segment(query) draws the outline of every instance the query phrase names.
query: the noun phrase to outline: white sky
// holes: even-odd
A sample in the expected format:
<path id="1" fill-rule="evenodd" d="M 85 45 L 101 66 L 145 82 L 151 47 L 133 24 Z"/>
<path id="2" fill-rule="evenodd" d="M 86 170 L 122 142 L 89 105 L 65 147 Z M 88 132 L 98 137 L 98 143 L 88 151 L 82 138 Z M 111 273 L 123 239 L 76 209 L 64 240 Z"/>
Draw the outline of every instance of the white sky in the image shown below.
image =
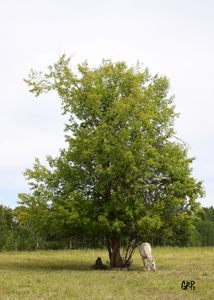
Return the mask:
<path id="1" fill-rule="evenodd" d="M 1 46 L 0 65 L 0 84 L 1 88 L 0 113 L 0 203 L 13 208 L 17 206 L 18 193 L 28 193 L 29 189 L 22 174 L 25 168 L 32 168 L 35 156 L 45 163 L 45 155 L 50 154 L 57 157 L 59 148 L 66 147 L 63 136 L 63 127 L 66 117 L 61 117 L 60 101 L 54 93 L 36 98 L 28 92 L 28 87 L 22 79 L 27 78 L 30 69 L 45 70 L 48 65 L 57 61 L 60 53 L 66 53 L 73 56 L 72 63 L 73 67 L 87 59 L 91 68 L 101 64 L 102 58 L 111 59 L 115 62 L 123 60 L 132 65 L 138 60 L 148 67 L 153 75 L 157 72 L 170 78 L 171 84 L 171 93 L 175 95 L 176 111 L 182 113 L 175 125 L 177 136 L 188 142 L 192 148 L 189 152 L 189 156 L 196 156 L 196 160 L 193 165 L 195 178 L 203 180 L 207 194 L 205 198 L 200 200 L 202 206 L 208 207 L 214 204 L 214 161 L 213 157 L 214 149 L 213 135 L 214 131 L 214 96 L 213 92 L 214 76 L 214 1 L 204 0 L 122 0 L 107 1 L 93 0 L 39 0 L 35 1 L 23 0 L 2 0 L 0 7 Z"/>

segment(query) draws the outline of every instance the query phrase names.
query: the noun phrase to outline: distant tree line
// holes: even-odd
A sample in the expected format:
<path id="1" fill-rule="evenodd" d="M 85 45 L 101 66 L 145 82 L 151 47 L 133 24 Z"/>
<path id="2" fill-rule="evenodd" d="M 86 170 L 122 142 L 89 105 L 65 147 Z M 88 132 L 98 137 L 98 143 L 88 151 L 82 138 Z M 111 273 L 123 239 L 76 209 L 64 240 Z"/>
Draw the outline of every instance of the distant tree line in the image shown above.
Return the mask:
<path id="1" fill-rule="evenodd" d="M 203 208 L 204 212 L 205 213 L 200 212 L 198 214 L 201 220 L 198 222 L 194 222 L 195 229 L 191 234 L 189 240 L 189 245 L 192 246 L 213 246 L 214 244 L 214 209 L 212 205 L 211 207 L 207 208 Z"/>
<path id="2" fill-rule="evenodd" d="M 193 229 L 188 231 L 185 224 L 180 224 L 180 227 L 173 230 L 173 234 L 167 239 L 165 239 L 158 235 L 154 237 L 150 236 L 147 240 L 154 246 L 173 246 L 173 247 L 177 246 L 181 247 L 188 246 L 214 246 L 214 210 L 213 206 L 208 208 L 204 207 L 197 213 L 198 221 L 192 221 Z"/>
<path id="3" fill-rule="evenodd" d="M 14 210 L 6 206 L 0 205 L 0 251 L 25 251 L 46 250 L 68 249 L 95 248 L 105 248 L 105 237 L 101 236 L 98 238 L 81 236 L 73 238 L 68 236 L 53 236 L 43 235 L 35 228 L 30 223 L 26 224 L 20 224 L 16 219 L 16 212 L 17 208 Z M 187 246 L 214 246 L 214 209 L 212 205 L 210 208 L 203 207 L 201 211 L 197 213 L 198 221 L 194 221 L 193 224 L 194 228 L 190 231 L 185 227 L 185 223 L 180 224 L 180 228 L 175 228 L 171 237 L 165 239 L 160 236 L 142 236 L 142 242 L 145 241 L 149 242 L 154 246 L 176 246 L 180 247 Z M 127 241 L 125 239 L 120 241 L 122 247 L 126 245 Z"/>
<path id="4" fill-rule="evenodd" d="M 29 222 L 25 224 L 19 224 L 16 218 L 16 210 L 19 209 L 25 210 L 25 208 L 20 206 L 14 209 L 14 210 L 6 206 L 0 205 L 0 251 L 25 251 L 46 250 L 68 249 L 93 248 L 104 248 L 104 241 L 102 237 L 96 239 L 93 237 L 87 239 L 83 236 L 76 238 L 71 237 L 67 236 L 51 236 L 43 234 Z"/>

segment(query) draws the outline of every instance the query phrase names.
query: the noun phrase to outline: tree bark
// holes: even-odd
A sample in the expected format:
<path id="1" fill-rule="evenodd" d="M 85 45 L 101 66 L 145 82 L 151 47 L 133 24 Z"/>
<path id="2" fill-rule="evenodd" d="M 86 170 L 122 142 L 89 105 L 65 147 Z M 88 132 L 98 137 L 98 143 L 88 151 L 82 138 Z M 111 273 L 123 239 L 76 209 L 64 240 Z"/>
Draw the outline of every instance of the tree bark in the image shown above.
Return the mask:
<path id="1" fill-rule="evenodd" d="M 107 239 L 107 247 L 109 252 L 110 266 L 113 267 L 123 267 L 123 261 L 120 254 L 119 239 L 116 237 L 111 237 L 111 245 L 110 247 L 110 242 L 108 238 Z"/>

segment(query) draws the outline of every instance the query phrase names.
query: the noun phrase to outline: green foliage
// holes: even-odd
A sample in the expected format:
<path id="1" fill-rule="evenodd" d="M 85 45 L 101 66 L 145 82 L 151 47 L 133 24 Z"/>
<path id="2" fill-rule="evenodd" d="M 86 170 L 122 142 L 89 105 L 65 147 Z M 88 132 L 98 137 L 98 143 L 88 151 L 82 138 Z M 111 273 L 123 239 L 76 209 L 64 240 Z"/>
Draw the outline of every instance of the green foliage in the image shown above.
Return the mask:
<path id="1" fill-rule="evenodd" d="M 203 207 L 196 215 L 200 218 L 197 222 L 193 222 L 194 230 L 191 231 L 190 236 L 188 243 L 189 246 L 213 246 L 214 244 L 214 210 L 212 205 L 211 207 L 207 208 Z"/>
<path id="2" fill-rule="evenodd" d="M 150 76 L 148 69 L 143 69 L 140 63 L 130 68 L 123 62 L 113 63 L 109 60 L 104 60 L 99 68 L 89 69 L 87 62 L 78 66 L 78 74 L 74 74 L 69 67 L 70 60 L 63 55 L 56 64 L 48 67 L 48 73 L 44 74 L 31 71 L 29 77 L 25 82 L 29 85 L 31 92 L 38 96 L 42 93 L 53 90 L 57 92 L 62 102 L 63 114 L 69 114 L 69 122 L 65 125 L 66 139 L 68 143 L 68 149 L 62 149 L 58 158 L 47 157 L 49 168 L 41 165 L 39 159 L 36 160 L 32 170 L 28 169 L 23 173 L 31 186 L 32 194 L 19 194 L 19 204 L 24 205 L 26 209 L 17 211 L 17 216 L 20 222 L 30 222 L 38 232 L 47 233 L 51 235 L 78 236 L 96 236 L 105 235 L 110 256 L 118 252 L 119 239 L 127 238 L 131 241 L 145 236 L 153 236 L 157 234 L 167 237 L 184 222 L 187 229 L 191 227 L 191 223 L 200 205 L 196 200 L 204 195 L 202 183 L 193 178 L 190 166 L 194 158 L 187 158 L 187 149 L 175 136 L 173 125 L 176 114 L 174 110 L 173 96 L 168 97 L 169 81 L 165 76 Z"/>
<path id="3" fill-rule="evenodd" d="M 12 231 L 7 233 L 8 234 L 8 238 L 7 236 L 6 241 L 2 249 L 5 251 L 15 251 L 16 249 L 16 243 L 14 238 L 14 234 Z"/>
<path id="4" fill-rule="evenodd" d="M 8 230 L 9 232 L 12 228 L 13 222 L 13 212 L 11 208 L 1 205 L 0 206 L 0 248 L 1 250 L 4 245 L 8 236 Z"/>
<path id="5" fill-rule="evenodd" d="M 29 251 L 36 250 L 36 239 L 35 234 L 32 227 L 28 225 L 19 225 L 19 234 L 17 240 L 17 250 L 22 251 L 27 250 Z"/>
<path id="6" fill-rule="evenodd" d="M 201 221 L 197 223 L 196 222 L 195 227 L 197 231 L 201 236 L 202 242 L 202 246 L 213 246 L 214 244 L 214 223 L 210 221 Z"/>
<path id="7" fill-rule="evenodd" d="M 0 207 L 0 250 L 4 244 L 5 244 L 7 232 L 8 229 L 6 220 L 4 210 L 2 204 Z"/>
<path id="8" fill-rule="evenodd" d="M 176 247 L 174 246 L 182 247 L 187 246 L 188 243 L 190 239 L 191 233 L 193 229 L 191 231 L 188 221 L 185 225 L 185 221 L 181 226 L 173 230 L 173 231 L 172 235 L 168 238 L 163 240 L 160 244 L 170 246 Z"/>
<path id="9" fill-rule="evenodd" d="M 200 233 L 196 230 L 192 230 L 189 238 L 188 245 L 194 247 L 201 247 L 202 245 L 202 237 Z"/>

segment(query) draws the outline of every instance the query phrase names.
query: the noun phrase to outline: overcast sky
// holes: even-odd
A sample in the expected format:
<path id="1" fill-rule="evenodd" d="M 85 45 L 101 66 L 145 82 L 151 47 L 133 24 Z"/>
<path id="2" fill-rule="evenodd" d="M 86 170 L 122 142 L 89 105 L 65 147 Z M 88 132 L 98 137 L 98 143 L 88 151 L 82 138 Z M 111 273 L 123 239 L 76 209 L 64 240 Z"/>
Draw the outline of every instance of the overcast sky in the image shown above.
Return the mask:
<path id="1" fill-rule="evenodd" d="M 93 0 L 39 0 L 35 1 L 23 0 L 2 0 L 0 7 L 0 17 L 1 39 L 0 72 L 1 97 L 0 106 L 0 203 L 13 208 L 17 206 L 17 193 L 29 193 L 29 188 L 22 174 L 25 168 L 31 168 L 36 156 L 44 163 L 46 154 L 50 154 L 54 157 L 58 155 L 59 149 L 68 146 L 64 143 L 63 128 L 66 118 L 61 115 L 60 101 L 54 93 L 46 94 L 36 98 L 28 92 L 28 86 L 23 82 L 23 78 L 27 78 L 30 69 L 39 70 L 45 70 L 48 65 L 57 61 L 59 54 L 66 53 L 72 56 L 72 68 L 87 59 L 90 67 L 95 67 L 101 64 L 103 58 L 118 61 L 125 60 L 130 66 L 138 60 L 148 67 L 153 75 L 157 72 L 168 77 L 171 83 L 171 94 L 175 94 L 176 112 L 181 113 L 175 124 L 177 136 L 183 139 L 190 144 L 189 157 L 196 156 L 196 160 L 193 165 L 193 174 L 196 179 L 204 181 L 206 192 L 206 198 L 200 199 L 202 206 L 208 207 L 214 204 L 214 143 L 213 139 L 214 129 L 214 95 L 213 91 L 214 81 L 214 0 L 200 0 L 120 0 L 107 1 Z"/>

